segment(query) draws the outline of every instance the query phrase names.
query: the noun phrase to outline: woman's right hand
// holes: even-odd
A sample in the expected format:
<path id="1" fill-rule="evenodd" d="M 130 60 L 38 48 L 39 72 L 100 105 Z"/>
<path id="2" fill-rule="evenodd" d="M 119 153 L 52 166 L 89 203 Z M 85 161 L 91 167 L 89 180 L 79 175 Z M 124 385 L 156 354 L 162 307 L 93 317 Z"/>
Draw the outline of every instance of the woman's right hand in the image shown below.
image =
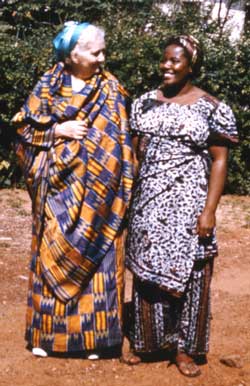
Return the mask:
<path id="1" fill-rule="evenodd" d="M 70 120 L 56 125 L 55 130 L 55 138 L 60 138 L 60 137 L 72 139 L 81 140 L 86 136 L 88 131 L 88 127 L 86 123 L 84 121 Z"/>

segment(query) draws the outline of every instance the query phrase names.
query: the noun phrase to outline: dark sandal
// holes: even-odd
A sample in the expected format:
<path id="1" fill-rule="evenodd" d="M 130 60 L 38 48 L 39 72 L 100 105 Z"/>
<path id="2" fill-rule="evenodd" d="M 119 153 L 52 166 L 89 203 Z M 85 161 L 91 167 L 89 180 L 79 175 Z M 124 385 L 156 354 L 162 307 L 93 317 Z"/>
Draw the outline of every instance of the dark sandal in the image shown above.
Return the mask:
<path id="1" fill-rule="evenodd" d="M 132 366 L 137 365 L 141 363 L 141 358 L 130 351 L 130 352 L 123 353 L 121 357 L 120 358 L 120 362 Z"/>

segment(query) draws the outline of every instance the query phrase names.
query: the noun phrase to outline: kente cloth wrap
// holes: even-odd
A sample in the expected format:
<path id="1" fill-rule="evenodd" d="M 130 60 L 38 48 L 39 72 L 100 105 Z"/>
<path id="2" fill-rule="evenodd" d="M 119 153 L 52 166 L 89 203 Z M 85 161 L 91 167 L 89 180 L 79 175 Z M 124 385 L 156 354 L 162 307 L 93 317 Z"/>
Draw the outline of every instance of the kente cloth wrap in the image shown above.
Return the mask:
<path id="1" fill-rule="evenodd" d="M 195 261 L 210 259 L 217 255 L 217 244 L 214 230 L 210 237 L 200 239 L 196 230 L 198 217 L 204 209 L 207 197 L 211 163 L 211 157 L 209 151 L 209 145 L 229 146 L 237 142 L 237 132 L 234 114 L 229 106 L 204 93 L 195 103 L 188 105 L 160 102 L 157 98 L 157 89 L 143 95 L 133 103 L 131 115 L 131 129 L 139 138 L 141 158 L 139 172 L 135 185 L 129 219 L 126 259 L 127 267 L 136 275 L 139 280 L 154 284 L 177 297 L 182 296 L 185 292 Z"/>
<path id="2" fill-rule="evenodd" d="M 66 303 L 61 301 L 56 297 L 47 283 L 42 277 L 39 256 L 31 259 L 29 279 L 26 318 L 26 332 L 25 337 L 29 346 L 43 348 L 47 353 L 56 352 L 62 352 L 66 353 L 93 350 L 101 351 L 112 347 L 113 353 L 115 348 L 121 346 L 123 337 L 122 328 L 122 324 L 124 281 L 124 240 L 126 231 L 118 234 L 109 250 L 101 262 L 88 284 L 83 288 L 78 296 L 73 298 Z"/>
<path id="3" fill-rule="evenodd" d="M 126 92 L 110 73 L 103 71 L 91 77 L 80 92 L 72 92 L 71 77 L 62 63 L 58 63 L 42 77 L 19 113 L 12 120 L 18 127 L 17 152 L 32 200 L 33 218 L 33 239 L 32 252 L 40 257 L 42 276 L 60 300 L 66 302 L 80 293 L 81 288 L 87 284 L 105 255 L 109 250 L 118 232 L 121 228 L 123 219 L 130 200 L 133 172 L 131 141 L 128 129 L 126 109 Z M 54 140 L 54 125 L 68 120 L 84 120 L 89 128 L 87 136 L 82 140 L 63 139 Z"/>

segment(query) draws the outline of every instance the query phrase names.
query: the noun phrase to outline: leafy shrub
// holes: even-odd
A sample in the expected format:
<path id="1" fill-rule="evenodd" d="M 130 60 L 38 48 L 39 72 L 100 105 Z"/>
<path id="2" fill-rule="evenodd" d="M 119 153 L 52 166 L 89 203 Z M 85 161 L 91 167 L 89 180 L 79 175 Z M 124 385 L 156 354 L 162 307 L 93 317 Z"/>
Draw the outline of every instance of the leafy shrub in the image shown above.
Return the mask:
<path id="1" fill-rule="evenodd" d="M 107 44 L 107 66 L 124 84 L 133 98 L 152 88 L 156 88 L 160 81 L 158 67 L 164 42 L 171 34 L 190 33 L 202 41 L 205 53 L 205 60 L 201 75 L 197 81 L 198 85 L 214 95 L 230 104 L 236 115 L 241 142 L 239 146 L 232 150 L 230 155 L 228 180 L 226 191 L 239 194 L 250 194 L 250 135 L 248 130 L 250 122 L 249 95 L 250 91 L 249 76 L 250 38 L 247 30 L 238 45 L 234 47 L 230 44 L 226 33 L 222 34 L 217 24 L 208 21 L 205 15 L 181 10 L 175 12 L 171 17 L 162 14 L 154 5 L 154 0 L 129 0 L 125 2 L 121 0 L 64 1 L 60 0 L 41 1 L 35 0 L 25 4 L 16 0 L 4 0 L 2 4 L 2 14 L 0 22 L 5 27 L 0 37 L 0 72 L 1 76 L 0 93 L 0 109 L 2 113 L 0 117 L 1 142 L 0 149 L 0 175 L 4 171 L 5 177 L 0 179 L 0 186 L 17 182 L 19 176 L 15 158 L 9 145 L 14 134 L 9 120 L 20 107 L 39 77 L 53 63 L 52 46 L 52 38 L 65 20 L 87 21 L 98 23 L 105 27 Z M 1 167 L 1 163 L 6 161 L 9 166 Z"/>

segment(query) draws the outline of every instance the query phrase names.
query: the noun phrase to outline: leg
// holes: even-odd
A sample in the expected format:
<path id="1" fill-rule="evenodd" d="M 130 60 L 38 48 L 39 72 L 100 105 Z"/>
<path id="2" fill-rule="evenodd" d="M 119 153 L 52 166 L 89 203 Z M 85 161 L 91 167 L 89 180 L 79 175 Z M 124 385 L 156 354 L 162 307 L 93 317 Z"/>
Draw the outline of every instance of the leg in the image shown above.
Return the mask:
<path id="1" fill-rule="evenodd" d="M 137 355 L 135 353 L 130 346 L 130 344 L 127 338 L 125 336 L 124 339 L 122 349 L 122 355 L 120 359 L 120 362 L 131 366 L 136 365 L 138 365 L 140 362 L 141 364 L 141 358 Z"/>
<path id="2" fill-rule="evenodd" d="M 126 302 L 125 304 L 124 302 L 123 313 L 123 332 L 124 334 L 122 348 L 122 354 L 120 358 L 120 362 L 131 366 L 132 365 L 136 365 L 140 363 L 141 362 L 141 358 L 135 354 L 134 350 L 132 349 L 131 344 L 128 338 L 132 322 L 131 313 L 132 302 Z"/>
<path id="3" fill-rule="evenodd" d="M 125 304 L 126 310 L 124 320 L 125 334 L 128 338 L 130 342 L 130 349 L 126 349 L 126 344 L 125 342 L 123 353 L 132 351 L 133 355 L 158 352 L 160 350 L 172 349 L 176 347 L 179 334 L 179 323 L 177 323 L 180 318 L 181 308 L 181 302 L 158 288 L 158 286 L 141 282 L 134 276 L 133 285 L 133 291 L 132 302 Z"/>
<path id="4" fill-rule="evenodd" d="M 183 302 L 183 306 L 180 323 L 180 333 L 178 343 L 177 353 L 175 358 L 175 362 L 180 372 L 185 375 L 190 377 L 199 375 L 200 373 L 199 367 L 194 363 L 193 356 L 202 355 L 206 354 L 208 350 L 210 311 L 210 286 L 213 262 L 209 261 L 210 262 L 200 262 L 195 264 L 187 289 Z"/>

